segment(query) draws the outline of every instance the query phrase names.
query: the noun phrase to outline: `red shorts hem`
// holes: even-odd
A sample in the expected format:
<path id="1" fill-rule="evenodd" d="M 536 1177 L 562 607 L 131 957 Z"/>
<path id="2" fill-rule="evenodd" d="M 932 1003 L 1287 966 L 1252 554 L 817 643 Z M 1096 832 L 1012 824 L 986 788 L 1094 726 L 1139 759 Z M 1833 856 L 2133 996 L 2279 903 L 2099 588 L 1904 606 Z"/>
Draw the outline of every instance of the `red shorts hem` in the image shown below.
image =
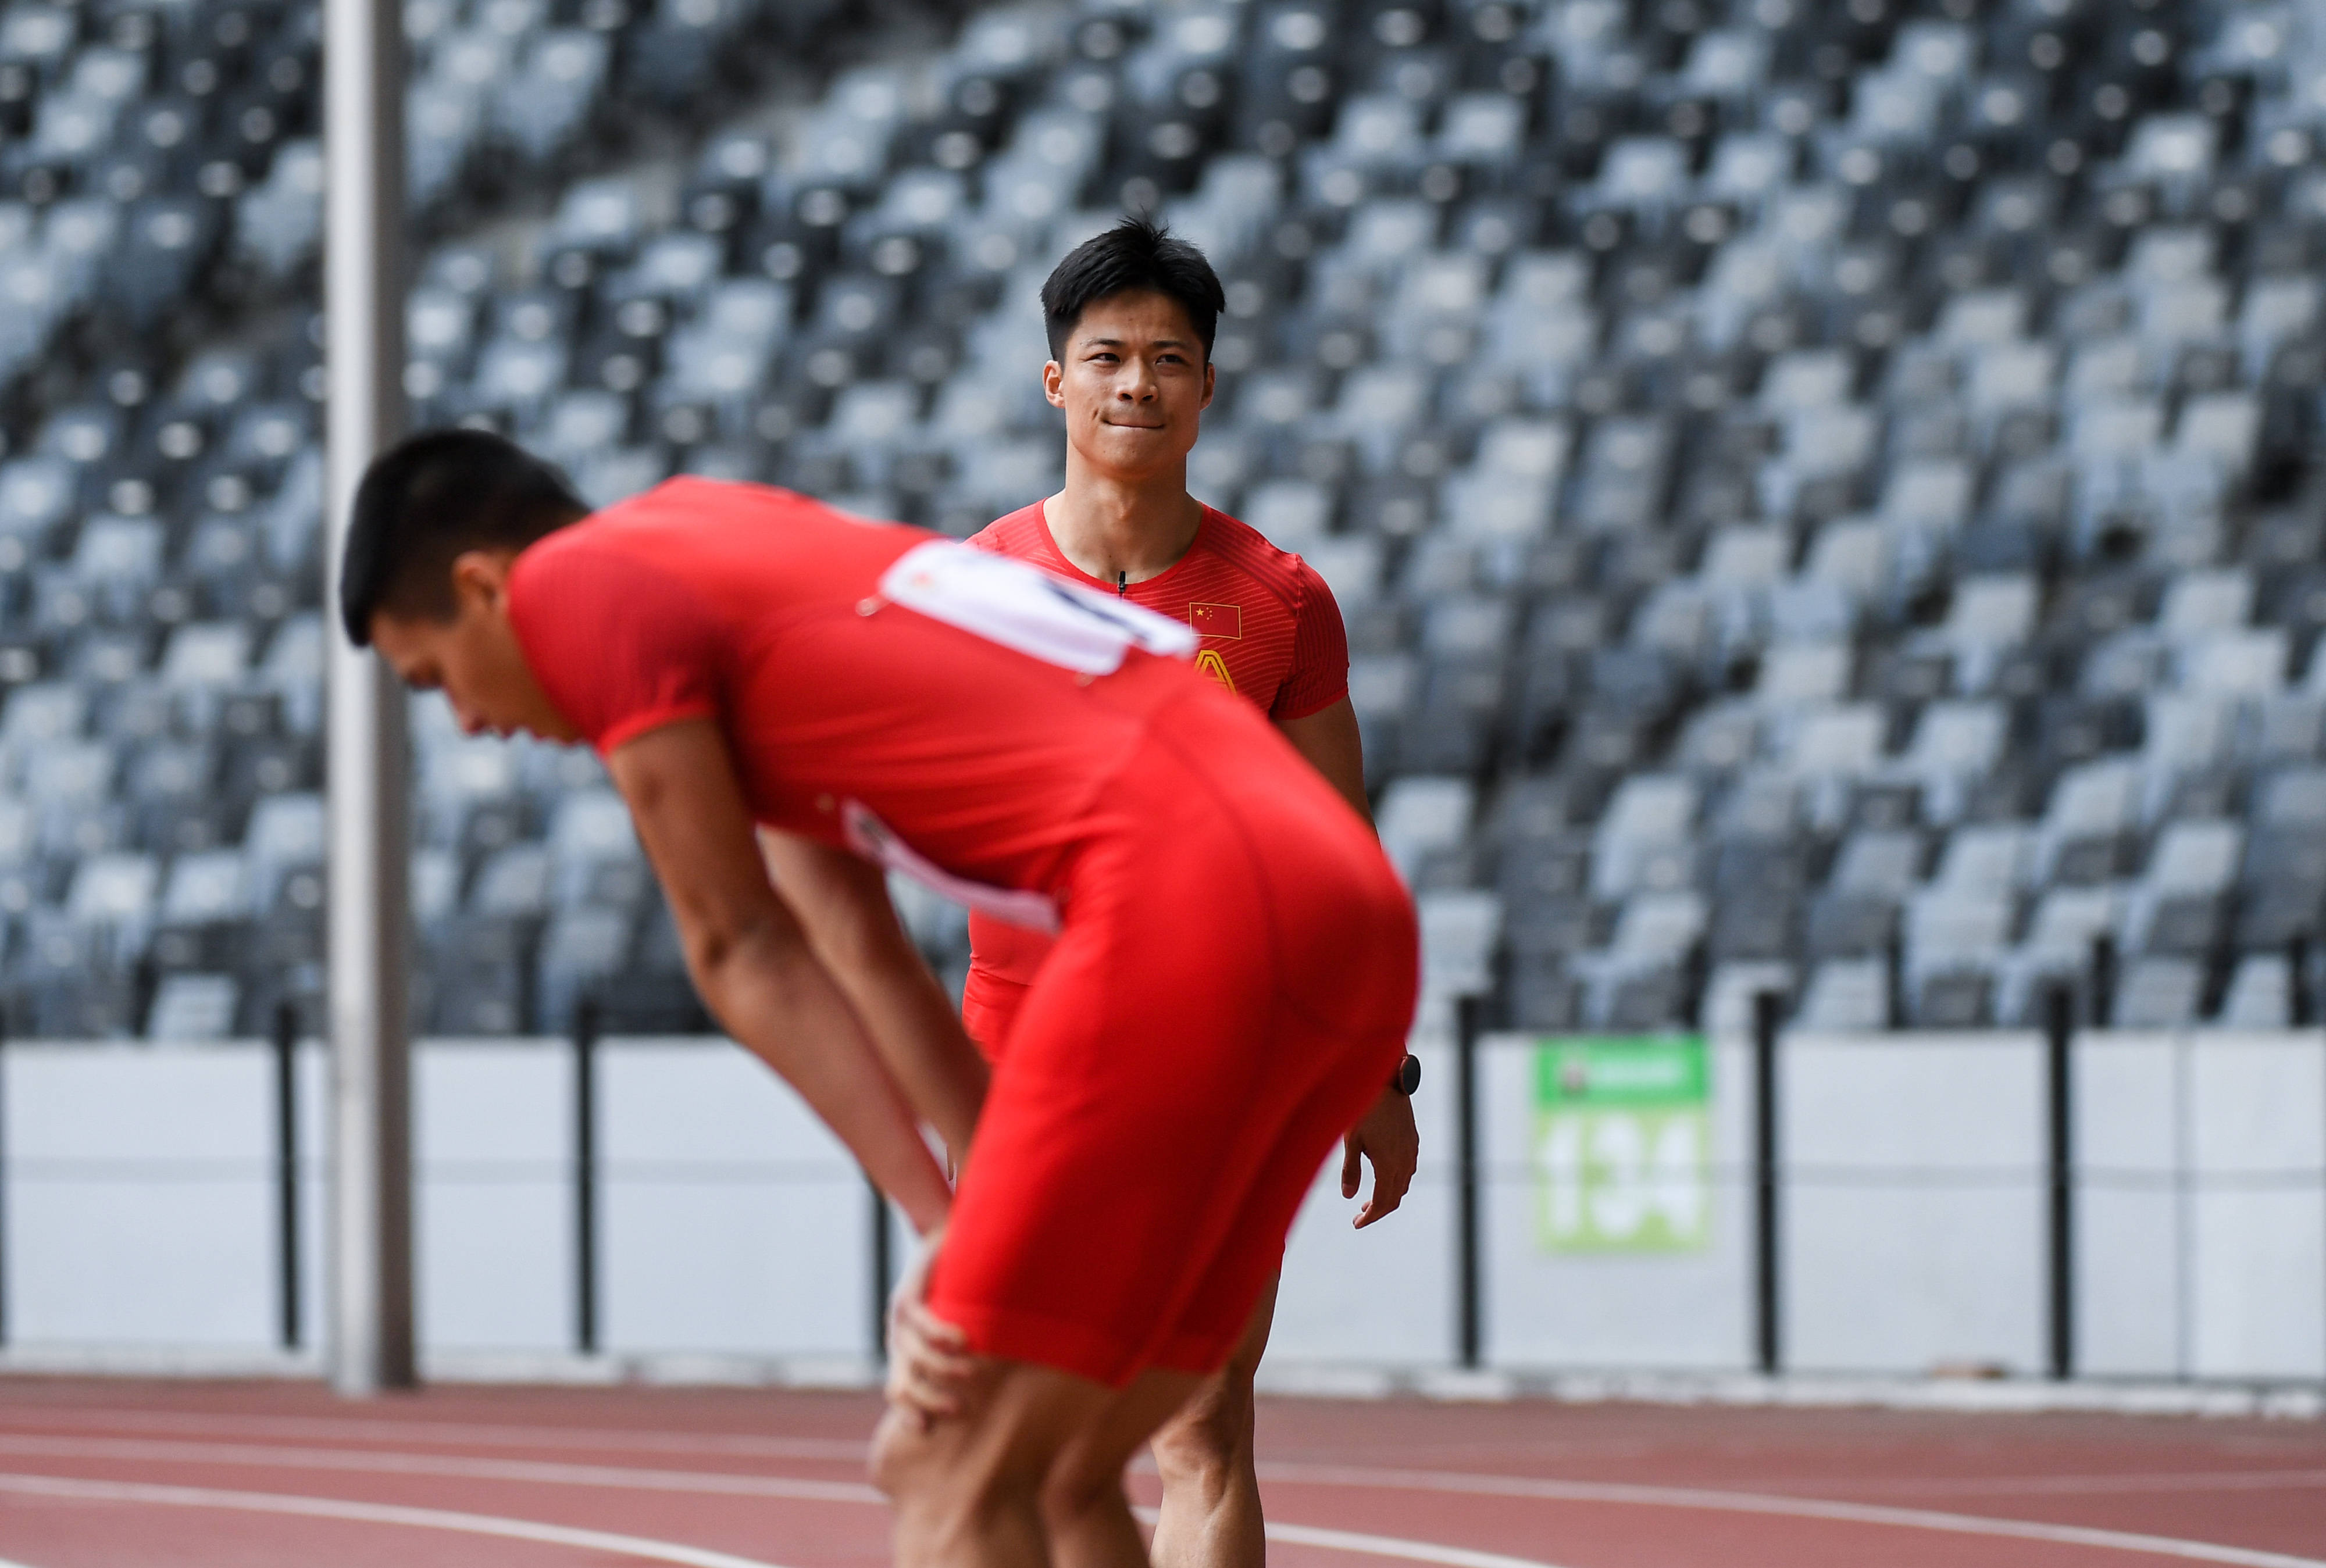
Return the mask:
<path id="1" fill-rule="evenodd" d="M 1145 1369 L 1181 1372 L 1207 1377 L 1220 1370 L 1226 1363 L 1240 1336 L 1240 1331 L 1211 1333 L 1183 1331 L 1169 1337 L 1149 1356 Z"/>
<path id="2" fill-rule="evenodd" d="M 1004 1051 L 1016 1017 L 1029 987 L 985 974 L 972 968 L 964 985 L 960 1011 L 964 1031 L 988 1062 L 998 1062 Z"/>
<path id="3" fill-rule="evenodd" d="M 941 1288 L 933 1293 L 929 1309 L 935 1316 L 962 1329 L 976 1353 L 1061 1370 L 1112 1387 L 1121 1387 L 1150 1365 L 1178 1367 L 1177 1362 L 1141 1357 L 1140 1349 L 1103 1330 L 1049 1315 L 945 1300 Z M 1221 1347 L 1217 1362 L 1223 1363 L 1232 1344 Z M 1170 1350 L 1181 1350 L 1176 1335 Z"/>

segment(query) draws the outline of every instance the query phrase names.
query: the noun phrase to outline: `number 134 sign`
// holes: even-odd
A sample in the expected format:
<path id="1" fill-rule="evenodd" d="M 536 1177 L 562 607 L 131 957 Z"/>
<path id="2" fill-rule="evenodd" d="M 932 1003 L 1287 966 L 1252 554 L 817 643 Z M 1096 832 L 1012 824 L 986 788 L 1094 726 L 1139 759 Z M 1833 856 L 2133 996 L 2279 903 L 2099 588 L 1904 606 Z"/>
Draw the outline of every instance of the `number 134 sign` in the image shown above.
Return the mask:
<path id="1" fill-rule="evenodd" d="M 1700 1035 L 1546 1039 L 1536 1049 L 1533 1157 L 1540 1247 L 1549 1253 L 1700 1251 L 1709 1244 L 1711 1196 L 1708 1052 Z"/>

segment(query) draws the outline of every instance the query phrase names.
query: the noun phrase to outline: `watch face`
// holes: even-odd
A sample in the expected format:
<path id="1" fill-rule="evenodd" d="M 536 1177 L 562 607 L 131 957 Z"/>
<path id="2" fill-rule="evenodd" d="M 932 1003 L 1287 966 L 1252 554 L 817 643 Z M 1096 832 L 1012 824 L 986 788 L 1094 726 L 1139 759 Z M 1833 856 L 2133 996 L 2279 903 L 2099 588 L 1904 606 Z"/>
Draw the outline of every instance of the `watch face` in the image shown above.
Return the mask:
<path id="1" fill-rule="evenodd" d="M 1418 1090 L 1420 1081 L 1420 1062 L 1417 1056 L 1408 1053 L 1399 1064 L 1391 1080 L 1392 1086 L 1401 1093 L 1410 1097 Z"/>

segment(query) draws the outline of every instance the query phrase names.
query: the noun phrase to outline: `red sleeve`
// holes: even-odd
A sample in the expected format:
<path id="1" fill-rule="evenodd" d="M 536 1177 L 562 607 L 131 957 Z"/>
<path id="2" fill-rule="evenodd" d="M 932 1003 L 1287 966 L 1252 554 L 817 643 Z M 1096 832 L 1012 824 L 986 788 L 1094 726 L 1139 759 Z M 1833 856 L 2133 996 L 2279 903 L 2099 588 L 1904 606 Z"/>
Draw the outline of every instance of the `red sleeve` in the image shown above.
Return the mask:
<path id="1" fill-rule="evenodd" d="M 1348 695 L 1349 654 L 1344 624 L 1327 583 L 1303 560 L 1296 566 L 1299 595 L 1297 609 L 1292 664 L 1270 710 L 1270 719 L 1281 721 L 1310 717 Z"/>
<path id="2" fill-rule="evenodd" d="M 1000 537 L 1002 519 L 990 524 L 964 542 L 971 546 L 992 553 L 1006 555 L 1010 553 L 1004 540 Z"/>
<path id="3" fill-rule="evenodd" d="M 685 719 L 716 717 L 719 710 L 719 641 L 715 620 L 695 593 L 679 578 L 576 530 L 542 542 L 521 554 L 511 575 L 511 618 L 527 663 L 552 700 L 601 756 L 644 733 Z"/>

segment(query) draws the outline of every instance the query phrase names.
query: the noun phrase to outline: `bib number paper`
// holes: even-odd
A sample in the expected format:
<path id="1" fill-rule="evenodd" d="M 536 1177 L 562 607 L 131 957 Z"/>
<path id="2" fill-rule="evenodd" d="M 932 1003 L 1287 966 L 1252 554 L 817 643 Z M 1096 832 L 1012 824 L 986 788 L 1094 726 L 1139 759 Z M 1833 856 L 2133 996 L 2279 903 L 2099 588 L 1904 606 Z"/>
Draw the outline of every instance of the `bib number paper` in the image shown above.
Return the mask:
<path id="1" fill-rule="evenodd" d="M 847 841 L 859 855 L 907 877 L 952 901 L 1014 925 L 1055 935 L 1062 929 L 1056 903 L 1045 895 L 1025 890 L 1002 888 L 957 877 L 923 857 L 860 802 L 846 801 L 841 819 Z"/>
<path id="2" fill-rule="evenodd" d="M 1187 658 L 1198 642 L 1191 627 L 1118 598 L 1061 580 L 1028 564 L 962 544 L 939 541 L 918 545 L 895 561 L 879 580 L 879 592 L 889 601 L 1051 664 L 1091 675 L 1112 673 L 1133 647 L 1161 656 Z"/>

